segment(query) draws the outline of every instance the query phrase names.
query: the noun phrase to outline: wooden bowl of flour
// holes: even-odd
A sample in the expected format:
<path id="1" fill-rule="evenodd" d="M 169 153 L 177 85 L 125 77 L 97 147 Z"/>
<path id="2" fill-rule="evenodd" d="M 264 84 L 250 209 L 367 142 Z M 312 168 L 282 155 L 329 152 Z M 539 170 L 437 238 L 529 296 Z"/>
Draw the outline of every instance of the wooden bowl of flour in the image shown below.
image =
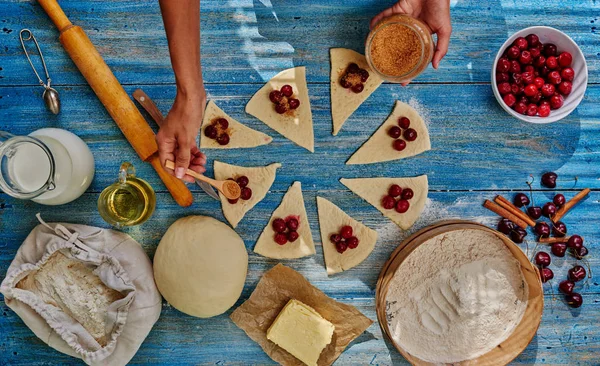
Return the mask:
<path id="1" fill-rule="evenodd" d="M 540 324 L 543 310 L 543 290 L 537 268 L 530 262 L 524 252 L 504 235 L 483 225 L 465 221 L 445 221 L 423 229 L 404 240 L 392 254 L 382 269 L 377 283 L 376 296 L 376 310 L 379 323 L 383 332 L 398 351 L 413 365 L 435 365 L 441 362 L 428 362 L 410 353 L 394 340 L 393 331 L 392 309 L 395 302 L 391 298 L 395 295 L 397 300 L 398 293 L 392 290 L 394 276 L 401 266 L 414 266 L 414 256 L 412 260 L 407 260 L 413 251 L 425 243 L 429 243 L 437 237 L 444 237 L 456 231 L 465 236 L 466 242 L 469 235 L 480 238 L 486 236 L 497 243 L 497 238 L 503 242 L 509 254 L 513 256 L 520 266 L 524 284 L 523 291 L 527 290 L 526 297 L 528 303 L 522 305 L 523 315 L 520 320 L 503 341 L 487 352 L 470 359 L 451 362 L 452 365 L 500 365 L 507 364 L 519 355 L 532 340 Z M 411 321 L 399 316 L 396 322 Z M 408 267 L 404 267 L 398 275 L 403 275 Z M 486 245 L 484 241 L 472 245 Z M 426 302 L 419 298 L 419 304 Z M 482 329 L 473 329 L 473 332 L 478 332 Z M 413 290 L 410 296 L 416 296 L 412 293 L 419 291 Z M 427 267 L 427 262 L 421 264 Z M 389 292 L 394 293 L 389 296 Z"/>

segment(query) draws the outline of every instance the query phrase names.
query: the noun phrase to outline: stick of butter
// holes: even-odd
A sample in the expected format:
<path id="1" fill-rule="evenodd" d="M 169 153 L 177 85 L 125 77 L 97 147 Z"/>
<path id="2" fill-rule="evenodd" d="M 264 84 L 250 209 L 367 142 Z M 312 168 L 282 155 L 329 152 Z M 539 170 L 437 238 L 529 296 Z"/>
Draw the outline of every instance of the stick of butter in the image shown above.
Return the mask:
<path id="1" fill-rule="evenodd" d="M 323 318 L 320 314 L 310 307 L 299 301 L 291 299 L 281 311 L 267 332 L 267 338 L 297 358 L 308 366 L 317 366 L 317 362 L 322 351 L 331 341 L 335 327 L 332 323 Z"/>

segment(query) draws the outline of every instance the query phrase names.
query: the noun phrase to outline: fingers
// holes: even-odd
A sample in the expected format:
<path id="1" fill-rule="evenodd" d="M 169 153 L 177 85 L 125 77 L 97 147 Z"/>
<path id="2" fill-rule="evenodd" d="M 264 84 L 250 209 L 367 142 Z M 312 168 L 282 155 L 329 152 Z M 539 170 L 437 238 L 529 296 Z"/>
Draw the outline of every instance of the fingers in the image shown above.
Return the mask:
<path id="1" fill-rule="evenodd" d="M 165 163 L 168 160 L 175 161 L 175 153 L 177 145 L 176 139 L 171 137 L 167 137 L 159 131 L 156 138 L 158 146 L 159 157 L 161 164 L 165 170 L 171 174 L 173 174 L 173 170 L 166 168 Z"/>
<path id="2" fill-rule="evenodd" d="M 189 168 L 191 159 L 191 147 L 187 140 L 180 139 L 178 142 L 178 146 L 176 155 L 175 168 L 175 176 L 180 179 L 184 178 L 186 174 L 186 170 Z"/>
<path id="3" fill-rule="evenodd" d="M 383 11 L 377 15 L 373 18 L 372 19 L 370 23 L 370 29 L 372 29 L 380 20 L 393 14 L 394 14 L 394 8 L 392 7 L 389 8 Z"/>
<path id="4" fill-rule="evenodd" d="M 437 30 L 437 40 L 436 49 L 432 60 L 432 64 L 435 69 L 439 68 L 439 64 L 442 59 L 447 53 L 449 45 L 451 32 L 452 32 L 452 28 L 450 24 L 449 24 Z"/>

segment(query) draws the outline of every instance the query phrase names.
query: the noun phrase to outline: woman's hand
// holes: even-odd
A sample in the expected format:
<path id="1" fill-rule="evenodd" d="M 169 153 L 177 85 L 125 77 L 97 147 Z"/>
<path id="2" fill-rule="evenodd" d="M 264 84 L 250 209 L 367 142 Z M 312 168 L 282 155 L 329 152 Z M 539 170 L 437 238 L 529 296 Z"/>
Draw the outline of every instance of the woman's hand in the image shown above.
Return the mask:
<path id="1" fill-rule="evenodd" d="M 173 105 L 157 135 L 157 140 L 159 151 L 160 160 L 164 168 L 177 177 L 193 184 L 194 178 L 185 174 L 186 169 L 191 169 L 199 173 L 205 173 L 206 156 L 198 149 L 196 142 L 196 138 L 201 125 L 206 101 L 207 100 L 203 91 L 199 97 L 188 97 L 178 92 Z M 165 160 L 174 161 L 176 167 L 174 172 L 165 167 Z"/>
<path id="2" fill-rule="evenodd" d="M 405 14 L 421 20 L 428 25 L 434 34 L 437 34 L 437 42 L 435 52 L 432 61 L 433 68 L 437 69 L 441 60 L 447 54 L 452 29 L 450 15 L 450 0 L 399 0 L 396 4 L 380 13 L 372 19 L 370 24 L 371 28 L 381 19 L 395 14 Z"/>

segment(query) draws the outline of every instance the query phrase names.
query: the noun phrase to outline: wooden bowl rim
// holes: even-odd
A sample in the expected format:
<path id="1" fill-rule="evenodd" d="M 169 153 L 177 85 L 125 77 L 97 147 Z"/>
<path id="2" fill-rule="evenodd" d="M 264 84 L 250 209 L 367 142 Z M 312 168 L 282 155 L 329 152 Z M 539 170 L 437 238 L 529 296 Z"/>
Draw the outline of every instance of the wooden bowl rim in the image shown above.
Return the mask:
<path id="1" fill-rule="evenodd" d="M 391 336 L 386 317 L 385 306 L 388 286 L 398 267 L 414 249 L 429 239 L 447 232 L 466 229 L 481 230 L 493 233 L 502 240 L 521 265 L 524 277 L 529 289 L 528 303 L 524 314 L 520 322 L 509 337 L 492 350 L 476 358 L 455 363 L 451 365 L 467 366 L 474 365 L 497 365 L 501 362 L 506 365 L 516 358 L 528 345 L 535 335 L 541 322 L 544 302 L 543 290 L 538 270 L 530 261 L 522 250 L 505 235 L 482 224 L 463 220 L 446 220 L 434 224 L 418 231 L 402 241 L 392 253 L 380 272 L 376 287 L 376 311 L 378 322 L 383 333 L 399 352 L 413 365 L 424 365 L 431 366 L 436 365 L 420 359 L 410 354 L 397 344 Z M 397 256 L 412 244 L 413 246 L 402 260 L 396 261 Z M 524 338 L 517 344 L 513 344 L 518 337 Z M 504 354 L 501 360 L 497 357 L 499 352 Z"/>

